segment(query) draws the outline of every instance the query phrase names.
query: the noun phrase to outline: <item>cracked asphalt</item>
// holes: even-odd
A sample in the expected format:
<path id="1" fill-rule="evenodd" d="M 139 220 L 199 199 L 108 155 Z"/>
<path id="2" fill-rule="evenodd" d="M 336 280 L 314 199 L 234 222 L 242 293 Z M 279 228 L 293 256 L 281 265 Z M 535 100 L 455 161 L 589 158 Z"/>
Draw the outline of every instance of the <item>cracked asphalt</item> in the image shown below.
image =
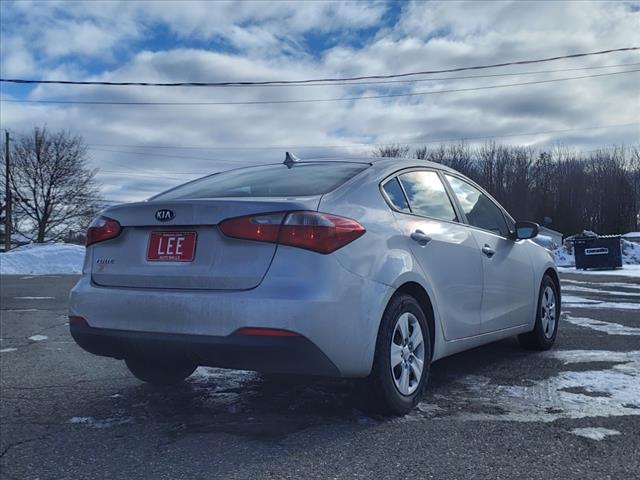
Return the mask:
<path id="1" fill-rule="evenodd" d="M 441 360 L 433 365 L 427 396 L 415 411 L 402 418 L 389 419 L 368 415 L 361 382 L 335 380 L 262 378 L 259 374 L 202 368 L 178 388 L 160 389 L 147 386 L 131 376 L 122 362 L 84 353 L 69 337 L 67 322 L 67 295 L 77 276 L 1 276 L 0 361 L 0 477 L 8 479 L 53 479 L 372 478 L 411 478 L 509 479 L 513 478 L 614 479 L 638 478 L 640 460 L 640 278 L 577 274 L 563 274 L 564 293 L 568 297 L 555 349 L 537 354 L 522 350 L 513 338 Z"/>

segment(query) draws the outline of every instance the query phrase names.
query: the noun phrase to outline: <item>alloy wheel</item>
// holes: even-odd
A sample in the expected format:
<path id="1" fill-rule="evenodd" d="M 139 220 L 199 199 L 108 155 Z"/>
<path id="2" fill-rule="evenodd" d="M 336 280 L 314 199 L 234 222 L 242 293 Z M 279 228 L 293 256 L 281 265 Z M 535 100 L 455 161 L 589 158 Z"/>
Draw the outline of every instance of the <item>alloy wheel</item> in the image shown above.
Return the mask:
<path id="1" fill-rule="evenodd" d="M 555 329 L 557 319 L 556 318 L 556 305 L 555 292 L 551 286 L 546 286 L 543 292 L 541 304 L 540 308 L 541 308 L 540 314 L 541 316 L 542 328 L 545 338 L 549 339 L 553 336 Z"/>
<path id="2" fill-rule="evenodd" d="M 422 329 L 418 320 L 412 313 L 405 312 L 398 317 L 394 329 L 391 342 L 390 357 L 390 366 L 395 386 L 402 395 L 408 396 L 414 393 L 418 387 L 421 381 L 425 358 L 425 350 L 424 339 Z"/>

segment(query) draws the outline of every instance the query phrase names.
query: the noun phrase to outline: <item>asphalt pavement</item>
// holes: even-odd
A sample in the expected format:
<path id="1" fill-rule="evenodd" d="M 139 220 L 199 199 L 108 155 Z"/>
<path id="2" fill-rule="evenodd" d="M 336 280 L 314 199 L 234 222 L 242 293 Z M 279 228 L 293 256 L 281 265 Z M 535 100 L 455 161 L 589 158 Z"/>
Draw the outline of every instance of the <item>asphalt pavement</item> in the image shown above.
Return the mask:
<path id="1" fill-rule="evenodd" d="M 563 273 L 565 305 L 556 347 L 548 352 L 527 352 L 513 338 L 444 359 L 433 364 L 427 396 L 414 412 L 402 418 L 381 418 L 367 413 L 361 382 L 334 380 L 265 378 L 255 373 L 201 368 L 182 386 L 162 389 L 145 385 L 131 376 L 122 362 L 88 354 L 75 345 L 67 330 L 67 295 L 77 276 L 1 276 L 0 361 L 0 477 L 10 479 L 160 479 L 365 478 L 510 479 L 514 478 L 613 479 L 639 478 L 640 464 L 640 278 Z"/>

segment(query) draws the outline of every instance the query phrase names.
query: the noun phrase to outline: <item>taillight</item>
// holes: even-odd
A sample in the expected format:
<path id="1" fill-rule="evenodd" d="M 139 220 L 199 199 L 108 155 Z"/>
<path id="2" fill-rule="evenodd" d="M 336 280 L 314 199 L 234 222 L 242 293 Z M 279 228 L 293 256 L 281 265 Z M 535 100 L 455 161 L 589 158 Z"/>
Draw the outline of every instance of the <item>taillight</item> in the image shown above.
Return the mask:
<path id="1" fill-rule="evenodd" d="M 365 233 L 365 229 L 355 220 L 328 214 L 315 212 L 290 212 L 282 223 L 278 243 L 306 249 L 326 254 L 330 253 L 346 245 Z"/>
<path id="2" fill-rule="evenodd" d="M 285 216 L 285 212 L 272 214 L 247 216 L 228 219 L 220 223 L 219 227 L 224 234 L 229 237 L 242 239 L 276 243 L 278 239 L 278 235 L 280 227 Z"/>
<path id="3" fill-rule="evenodd" d="M 222 232 L 228 237 L 274 243 L 310 250 L 324 254 L 330 253 L 346 245 L 365 233 L 365 229 L 354 220 L 334 215 L 310 211 L 295 211 L 239 217 L 225 220 L 219 226 Z"/>
<path id="4" fill-rule="evenodd" d="M 99 242 L 115 238 L 120 234 L 122 229 L 121 226 L 117 221 L 107 217 L 99 216 L 91 223 L 88 229 L 86 237 L 86 245 L 88 246 L 93 244 Z"/>

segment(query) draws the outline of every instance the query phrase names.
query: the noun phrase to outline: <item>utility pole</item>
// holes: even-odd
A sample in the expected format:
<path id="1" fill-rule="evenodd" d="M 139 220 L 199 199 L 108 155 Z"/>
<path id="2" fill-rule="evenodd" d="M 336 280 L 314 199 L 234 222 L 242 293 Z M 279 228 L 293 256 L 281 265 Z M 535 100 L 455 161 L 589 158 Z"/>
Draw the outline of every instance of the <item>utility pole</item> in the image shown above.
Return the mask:
<path id="1" fill-rule="evenodd" d="M 5 199 L 6 203 L 5 214 L 5 252 L 8 252 L 11 248 L 11 236 L 12 226 L 11 222 L 12 214 L 12 201 L 10 183 L 10 148 L 9 144 L 10 140 L 10 136 L 8 130 L 5 130 Z"/>

